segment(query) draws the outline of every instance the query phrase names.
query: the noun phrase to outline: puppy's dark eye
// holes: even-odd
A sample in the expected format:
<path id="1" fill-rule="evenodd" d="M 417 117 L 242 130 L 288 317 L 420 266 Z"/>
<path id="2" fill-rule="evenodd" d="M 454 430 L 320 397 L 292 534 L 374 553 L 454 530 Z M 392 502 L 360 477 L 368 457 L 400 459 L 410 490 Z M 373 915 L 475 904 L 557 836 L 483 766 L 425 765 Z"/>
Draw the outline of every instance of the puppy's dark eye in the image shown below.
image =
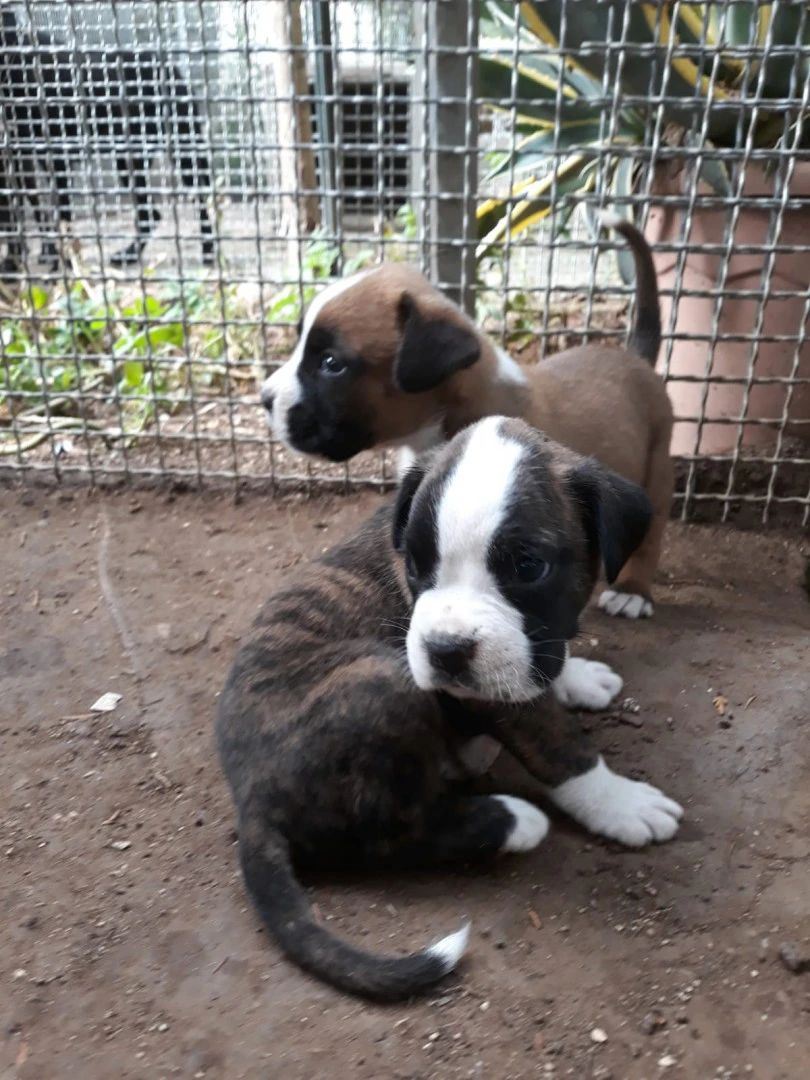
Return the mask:
<path id="1" fill-rule="evenodd" d="M 346 363 L 331 353 L 326 353 L 322 356 L 319 367 L 322 373 L 329 376 L 337 376 L 343 374 L 346 370 Z"/>
<path id="2" fill-rule="evenodd" d="M 514 561 L 514 576 L 516 580 L 524 584 L 533 584 L 541 582 L 549 577 L 553 569 L 553 564 L 546 560 L 532 556 L 523 556 Z"/>

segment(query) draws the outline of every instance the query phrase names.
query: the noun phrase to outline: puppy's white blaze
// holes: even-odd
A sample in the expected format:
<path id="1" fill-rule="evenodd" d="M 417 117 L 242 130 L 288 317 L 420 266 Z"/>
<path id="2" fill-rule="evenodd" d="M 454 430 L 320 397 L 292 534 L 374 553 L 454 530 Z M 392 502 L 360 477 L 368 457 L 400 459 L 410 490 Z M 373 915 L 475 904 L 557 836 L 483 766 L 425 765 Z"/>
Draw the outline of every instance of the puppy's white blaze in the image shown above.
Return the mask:
<path id="1" fill-rule="evenodd" d="M 435 689 L 434 676 L 425 646 L 431 637 L 447 635 L 473 639 L 477 647 L 470 668 L 475 685 L 468 689 L 448 687 L 449 692 L 498 700 L 520 701 L 535 696 L 540 690 L 531 680 L 531 648 L 523 629 L 522 616 L 503 597 L 487 565 L 488 550 L 493 537 L 504 518 L 521 459 L 527 452 L 523 445 L 502 435 L 503 417 L 491 417 L 476 424 L 455 467 L 439 497 L 437 520 L 437 561 L 435 585 L 418 596 L 407 636 L 407 654 L 413 677 L 421 689 Z"/>
<path id="2" fill-rule="evenodd" d="M 640 847 L 652 842 L 663 842 L 674 836 L 678 829 L 683 812 L 682 807 L 652 785 L 632 780 L 613 772 L 600 757 L 596 765 L 589 771 L 550 790 L 549 795 L 557 805 L 592 832 L 609 837 L 631 847 Z"/>
<path id="3" fill-rule="evenodd" d="M 486 418 L 476 425 L 442 494 L 437 518 L 439 559 L 437 579 L 437 588 L 473 579 L 482 584 L 491 580 L 486 564 L 487 550 L 495 532 L 504 519 L 507 503 L 513 487 L 517 468 L 526 451 L 520 443 L 504 437 L 501 431 L 503 417 Z"/>
<path id="4" fill-rule="evenodd" d="M 448 973 L 456 967 L 464 953 L 468 944 L 471 924 L 468 922 L 459 930 L 441 939 L 426 950 L 427 954 L 441 962 L 443 973 Z"/>
<path id="5" fill-rule="evenodd" d="M 298 375 L 298 369 L 302 360 L 308 335 L 325 305 L 357 285 L 370 274 L 376 272 L 374 268 L 337 281 L 329 285 L 312 300 L 305 315 L 300 338 L 288 361 L 264 381 L 262 391 L 266 390 L 273 395 L 273 406 L 270 424 L 277 437 L 289 446 L 288 412 L 301 400 L 302 388 Z"/>

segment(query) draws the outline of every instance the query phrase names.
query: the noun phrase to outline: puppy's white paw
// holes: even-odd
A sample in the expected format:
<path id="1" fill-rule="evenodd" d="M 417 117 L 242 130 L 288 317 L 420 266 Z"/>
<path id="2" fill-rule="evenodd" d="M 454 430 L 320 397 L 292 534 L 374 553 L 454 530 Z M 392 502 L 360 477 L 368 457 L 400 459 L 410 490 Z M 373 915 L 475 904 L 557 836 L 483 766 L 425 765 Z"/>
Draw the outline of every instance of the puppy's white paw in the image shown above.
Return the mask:
<path id="1" fill-rule="evenodd" d="M 652 842 L 663 842 L 673 837 L 677 831 L 683 812 L 682 807 L 651 785 L 626 778 L 614 773 L 600 758 L 596 766 L 588 772 L 563 783 L 549 792 L 550 796 L 557 805 L 593 833 L 608 837 L 630 847 L 640 847 Z"/>
<path id="2" fill-rule="evenodd" d="M 653 613 L 653 604 L 649 599 L 637 594 L 621 592 L 611 588 L 603 590 L 598 601 L 598 607 L 609 615 L 635 619 L 651 617 Z"/>
<path id="3" fill-rule="evenodd" d="M 501 803 L 510 813 L 514 819 L 514 823 L 501 848 L 501 852 L 527 852 L 538 846 L 548 833 L 549 820 L 545 814 L 532 804 L 522 799 L 506 795 L 495 795 L 491 797 Z"/>
<path id="4" fill-rule="evenodd" d="M 569 708 L 580 708 L 590 710 L 599 710 L 607 708 L 620 692 L 623 685 L 623 679 L 606 664 L 577 657 L 567 659 L 561 673 L 553 684 L 555 696 L 562 705 Z"/>
<path id="5" fill-rule="evenodd" d="M 501 745 L 494 739 L 486 735 L 481 735 L 471 739 L 462 746 L 458 753 L 458 757 L 468 774 L 472 776 L 481 776 L 488 772 L 500 753 Z"/>

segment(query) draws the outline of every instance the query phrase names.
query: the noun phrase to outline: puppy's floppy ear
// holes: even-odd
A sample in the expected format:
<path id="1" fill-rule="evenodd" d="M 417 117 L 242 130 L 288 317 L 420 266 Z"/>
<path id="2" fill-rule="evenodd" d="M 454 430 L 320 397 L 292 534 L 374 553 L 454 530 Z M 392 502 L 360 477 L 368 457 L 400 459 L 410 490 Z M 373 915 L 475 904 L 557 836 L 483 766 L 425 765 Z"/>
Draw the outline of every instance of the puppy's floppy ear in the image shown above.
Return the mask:
<path id="1" fill-rule="evenodd" d="M 398 317 L 402 338 L 394 366 L 394 382 L 397 387 L 407 393 L 422 393 L 435 388 L 455 373 L 472 365 L 480 357 L 480 342 L 473 330 L 467 326 L 461 313 L 454 319 L 453 312 L 433 314 L 421 311 L 413 297 L 406 291 L 399 300 Z"/>
<path id="2" fill-rule="evenodd" d="M 392 540 L 394 548 L 397 552 L 401 551 L 405 532 L 408 522 L 413 501 L 417 491 L 427 471 L 426 467 L 423 463 L 415 462 L 402 477 L 396 498 L 393 517 Z"/>
<path id="3" fill-rule="evenodd" d="M 575 499 L 580 508 L 591 554 L 603 562 L 608 583 L 613 584 L 624 565 L 637 549 L 646 535 L 653 516 L 652 506 L 646 493 L 642 488 L 591 460 L 586 460 L 569 474 L 568 482 Z"/>

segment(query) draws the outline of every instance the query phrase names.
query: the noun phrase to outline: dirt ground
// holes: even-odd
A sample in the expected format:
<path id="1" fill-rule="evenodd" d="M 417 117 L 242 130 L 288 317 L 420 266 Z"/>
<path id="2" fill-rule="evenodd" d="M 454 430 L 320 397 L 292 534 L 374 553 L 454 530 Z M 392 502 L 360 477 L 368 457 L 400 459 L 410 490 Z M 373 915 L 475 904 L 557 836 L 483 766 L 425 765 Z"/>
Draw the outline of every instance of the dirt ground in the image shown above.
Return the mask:
<path id="1" fill-rule="evenodd" d="M 321 917 L 352 941 L 391 952 L 416 948 L 472 919 L 473 933 L 466 963 L 428 999 L 395 1007 L 369 1006 L 331 991 L 289 966 L 258 926 L 237 874 L 232 812 L 211 741 L 215 701 L 237 642 L 261 599 L 306 558 L 334 541 L 376 506 L 379 496 L 227 500 L 216 496 L 1 490 L 2 550 L 0 557 L 0 819 L 2 827 L 0 906 L 0 1076 L 30 1080 L 167 1077 L 285 1080 L 574 1077 L 580 1080 L 743 1077 L 804 1079 L 810 1058 L 810 972 L 793 974 L 778 956 L 787 942 L 810 962 L 810 605 L 804 589 L 802 540 L 675 524 L 669 532 L 654 621 L 631 625 L 591 612 L 578 651 L 613 663 L 639 708 L 587 719 L 613 764 L 632 775 L 647 777 L 686 805 L 686 821 L 674 843 L 636 853 L 594 839 L 560 818 L 537 852 L 504 860 L 491 872 L 316 883 L 312 894 Z M 115 712 L 94 715 L 89 707 L 108 690 L 123 695 Z M 529 782 L 516 774 L 503 780 L 530 795 Z"/>

